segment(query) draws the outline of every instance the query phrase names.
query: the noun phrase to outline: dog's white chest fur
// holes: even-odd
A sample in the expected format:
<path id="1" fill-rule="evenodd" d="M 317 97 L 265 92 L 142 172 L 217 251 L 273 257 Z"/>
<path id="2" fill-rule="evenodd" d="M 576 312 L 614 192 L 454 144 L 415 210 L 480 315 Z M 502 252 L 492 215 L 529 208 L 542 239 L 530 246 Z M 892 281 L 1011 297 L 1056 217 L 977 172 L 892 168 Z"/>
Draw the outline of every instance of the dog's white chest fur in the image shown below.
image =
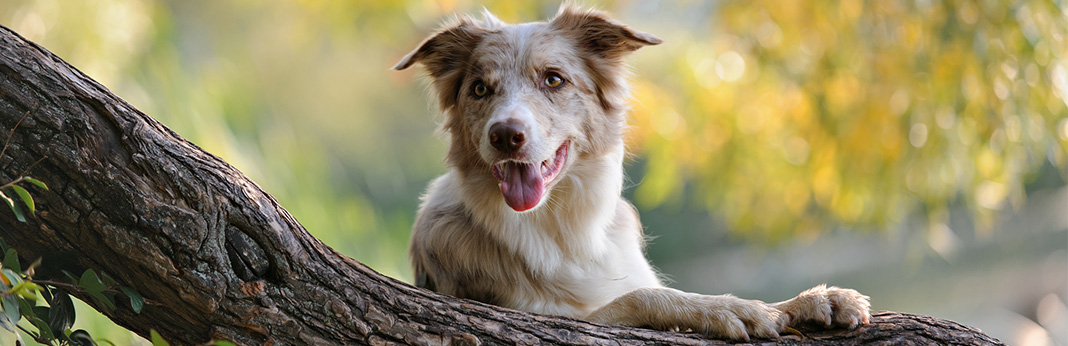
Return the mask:
<path id="1" fill-rule="evenodd" d="M 484 232 L 466 233 L 461 237 L 446 232 L 430 235 L 426 246 L 433 247 L 437 244 L 496 244 L 504 250 L 500 255 L 511 256 L 520 267 L 506 269 L 512 271 L 525 271 L 524 275 L 506 275 L 494 272 L 494 264 L 480 269 L 473 263 L 467 269 L 496 275 L 504 280 L 496 282 L 496 303 L 521 310 L 578 317 L 582 317 L 615 298 L 638 287 L 659 287 L 660 283 L 641 252 L 642 236 L 639 223 L 630 204 L 618 196 L 623 179 L 621 170 L 622 150 L 618 153 L 576 164 L 550 194 L 544 207 L 518 214 L 504 204 L 496 191 L 488 194 L 482 190 L 496 187 L 464 183 L 459 172 L 451 172 L 432 182 L 423 206 L 423 210 L 466 210 L 471 226 Z M 466 289 L 438 282 L 447 278 L 436 278 L 435 282 L 442 293 L 463 296 Z M 436 256 L 485 256 L 484 251 L 469 253 L 452 252 Z M 464 262 L 461 258 L 449 262 Z"/>

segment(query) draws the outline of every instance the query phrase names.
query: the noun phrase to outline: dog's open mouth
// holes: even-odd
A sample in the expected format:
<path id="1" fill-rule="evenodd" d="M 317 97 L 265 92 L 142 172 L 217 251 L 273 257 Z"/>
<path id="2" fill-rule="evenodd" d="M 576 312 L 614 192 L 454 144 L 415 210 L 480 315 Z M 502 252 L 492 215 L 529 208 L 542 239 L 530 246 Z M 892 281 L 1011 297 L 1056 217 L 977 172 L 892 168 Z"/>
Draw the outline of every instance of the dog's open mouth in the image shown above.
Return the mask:
<path id="1" fill-rule="evenodd" d="M 515 211 L 520 212 L 532 209 L 540 203 L 548 187 L 558 175 L 567 159 L 570 141 L 565 141 L 556 151 L 554 157 L 539 163 L 518 162 L 510 160 L 497 163 L 492 168 L 492 174 L 499 182 L 499 186 L 507 204 Z"/>

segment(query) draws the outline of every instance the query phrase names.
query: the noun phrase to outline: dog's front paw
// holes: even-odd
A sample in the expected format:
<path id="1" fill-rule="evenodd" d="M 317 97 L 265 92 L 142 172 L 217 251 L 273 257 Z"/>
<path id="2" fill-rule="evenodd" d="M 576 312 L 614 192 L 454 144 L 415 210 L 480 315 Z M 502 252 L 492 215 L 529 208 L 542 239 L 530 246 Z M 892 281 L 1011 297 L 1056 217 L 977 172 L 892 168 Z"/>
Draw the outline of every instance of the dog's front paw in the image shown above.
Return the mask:
<path id="1" fill-rule="evenodd" d="M 786 325 L 787 317 L 780 311 L 760 301 L 742 299 L 727 295 L 722 296 L 697 296 L 689 310 L 691 316 L 680 321 L 678 327 L 683 330 L 690 329 L 697 332 L 718 337 L 747 340 L 751 337 L 758 338 L 777 338 Z"/>
<path id="2" fill-rule="evenodd" d="M 786 301 L 772 305 L 786 314 L 788 320 L 787 324 L 791 326 L 814 322 L 829 326 L 833 325 L 843 327 L 854 328 L 860 325 L 869 323 L 870 317 L 870 305 L 869 298 L 852 289 L 847 289 L 831 286 L 820 285 L 803 292 L 796 297 Z"/>
<path id="3" fill-rule="evenodd" d="M 688 293 L 668 288 L 641 288 L 630 292 L 591 313 L 586 319 L 593 322 L 641 327 L 649 327 L 660 330 L 689 331 L 697 332 L 720 338 L 724 338 L 748 340 L 752 337 L 757 338 L 776 338 L 785 328 L 788 319 L 781 311 L 761 301 L 740 299 L 729 295 L 712 296 Z"/>

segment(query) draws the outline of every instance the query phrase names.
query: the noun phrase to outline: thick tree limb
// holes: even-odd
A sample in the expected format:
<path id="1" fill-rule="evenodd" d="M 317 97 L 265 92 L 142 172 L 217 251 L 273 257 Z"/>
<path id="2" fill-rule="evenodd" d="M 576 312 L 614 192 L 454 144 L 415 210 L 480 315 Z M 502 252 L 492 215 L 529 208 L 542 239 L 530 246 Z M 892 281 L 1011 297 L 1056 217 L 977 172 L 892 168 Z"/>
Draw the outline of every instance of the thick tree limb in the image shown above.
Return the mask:
<path id="1" fill-rule="evenodd" d="M 0 26 L 0 136 L 9 133 L 24 113 L 30 112 L 14 132 L 6 157 L 0 157 L 0 183 L 12 180 L 36 160 L 45 159 L 29 173 L 51 185 L 50 191 L 34 190 L 38 203 L 38 216 L 26 223 L 17 222 L 11 213 L 0 209 L 0 236 L 19 251 L 24 260 L 44 259 L 37 278 L 62 280 L 61 270 L 79 273 L 88 268 L 107 273 L 154 302 L 137 315 L 124 304 L 108 316 L 117 323 L 144 336 L 153 328 L 173 342 L 189 345 L 222 338 L 241 344 L 567 344 L 724 344 L 695 334 L 608 327 L 565 318 L 524 313 L 431 293 L 383 276 L 329 248 L 313 237 L 267 193 L 227 163 L 183 139 L 46 50 Z M 806 336 L 788 336 L 780 340 L 756 340 L 755 344 L 785 343 L 803 345 L 834 343 L 998 344 L 996 340 L 964 325 L 929 317 L 887 312 L 874 315 L 872 324 L 853 331 L 808 331 Z"/>

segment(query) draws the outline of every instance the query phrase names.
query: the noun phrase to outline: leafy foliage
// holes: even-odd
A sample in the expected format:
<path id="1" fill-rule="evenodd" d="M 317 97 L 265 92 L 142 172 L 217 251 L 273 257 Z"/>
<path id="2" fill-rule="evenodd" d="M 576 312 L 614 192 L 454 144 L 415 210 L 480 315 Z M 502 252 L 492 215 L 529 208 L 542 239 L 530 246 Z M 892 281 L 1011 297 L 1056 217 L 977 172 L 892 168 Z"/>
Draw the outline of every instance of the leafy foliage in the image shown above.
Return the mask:
<path id="1" fill-rule="evenodd" d="M 0 239 L 0 250 L 5 254 L 0 269 L 0 305 L 3 315 L 0 319 L 0 326 L 15 334 L 22 345 L 21 337 L 16 330 L 20 330 L 28 335 L 36 342 L 51 345 L 97 345 L 97 341 L 84 330 L 71 330 L 76 318 L 75 308 L 68 291 L 87 294 L 108 312 L 115 309 L 114 299 L 120 292 L 129 298 L 131 309 L 136 313 L 140 312 L 144 304 L 144 299 L 131 288 L 117 285 L 113 279 L 106 275 L 100 276 L 91 269 L 86 270 L 78 280 L 74 280 L 74 275 L 67 273 L 72 282 L 68 283 L 32 279 L 34 271 L 40 264 L 39 260 L 23 270 L 19 261 L 17 252 Z M 32 326 L 28 328 L 18 323 L 24 319 Z M 39 300 L 46 305 L 38 305 Z"/>
<path id="2" fill-rule="evenodd" d="M 695 31 L 714 35 L 674 37 L 685 41 L 670 49 L 683 51 L 662 64 L 672 70 L 643 72 L 642 76 L 667 76 L 639 84 L 634 130 L 636 146 L 647 161 L 648 173 L 637 191 L 638 203 L 650 207 L 692 200 L 728 218 L 731 230 L 747 238 L 777 240 L 813 236 L 833 226 L 887 229 L 915 212 L 925 213 L 934 225 L 946 223 L 948 204 L 964 202 L 976 217 L 981 231 L 990 225 L 995 213 L 1008 204 L 1017 206 L 1026 199 L 1024 185 L 1046 164 L 1063 173 L 1068 165 L 1066 54 L 1068 24 L 1057 5 L 1048 0 L 1005 2 L 896 1 L 864 2 L 725 2 L 710 21 L 695 24 Z M 694 193 L 683 194 L 692 185 Z"/>

